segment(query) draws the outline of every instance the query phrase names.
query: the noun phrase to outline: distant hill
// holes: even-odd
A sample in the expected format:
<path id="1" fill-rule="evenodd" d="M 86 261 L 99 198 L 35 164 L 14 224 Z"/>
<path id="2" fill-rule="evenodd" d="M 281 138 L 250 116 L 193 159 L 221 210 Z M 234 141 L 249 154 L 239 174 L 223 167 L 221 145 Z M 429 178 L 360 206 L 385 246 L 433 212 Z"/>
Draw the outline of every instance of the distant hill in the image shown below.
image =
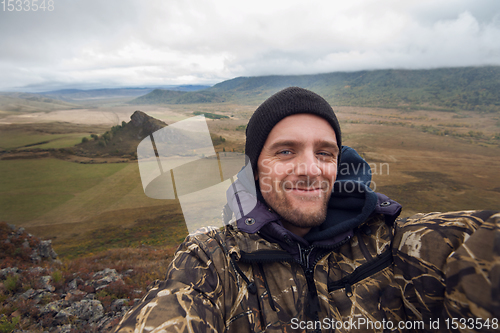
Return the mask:
<path id="1" fill-rule="evenodd" d="M 156 89 L 148 94 L 137 98 L 129 102 L 129 104 L 137 105 L 150 104 L 182 104 L 205 103 L 219 103 L 227 101 L 223 93 L 218 92 L 214 92 L 209 89 L 189 92 L 183 91 L 164 90 L 160 89 Z"/>
<path id="2" fill-rule="evenodd" d="M 82 156 L 113 156 L 132 157 L 136 156 L 137 147 L 144 138 L 167 126 L 167 124 L 160 120 L 150 116 L 144 112 L 137 110 L 132 114 L 128 123 L 124 121 L 119 125 L 113 126 L 112 128 L 101 135 L 93 134 L 88 137 L 82 138 L 82 142 L 76 145 L 71 149 L 72 153 Z M 188 147 L 196 147 L 200 139 L 198 133 L 173 129 L 171 132 L 159 134 L 167 144 L 171 152 L 177 152 L 181 155 L 192 148 Z M 211 138 L 215 149 L 223 150 L 223 147 L 232 148 L 237 146 L 232 146 L 222 136 L 215 133 L 211 133 Z M 228 117 L 206 112 L 195 112 L 195 114 L 205 114 L 205 117 L 212 119 L 228 118 Z M 170 145 L 175 141 L 175 147 Z"/>
<path id="3" fill-rule="evenodd" d="M 479 67 L 447 68 L 424 70 L 383 70 L 348 72 L 338 72 L 315 75 L 240 77 L 222 82 L 204 90 L 182 93 L 158 89 L 133 100 L 130 104 L 174 104 L 235 102 L 253 104 L 258 104 L 274 93 L 288 86 L 297 86 L 309 89 L 318 93 L 327 99 L 332 105 L 355 106 L 390 107 L 413 109 L 435 109 L 449 111 L 458 109 L 491 112 L 500 111 L 500 66 Z"/>
<path id="4" fill-rule="evenodd" d="M 127 154 L 134 155 L 138 145 L 142 139 L 156 131 L 168 125 L 167 124 L 138 110 L 132 114 L 130 122 L 123 121 L 121 125 L 114 126 L 108 131 L 101 135 L 92 134 L 90 137 L 83 138 L 81 143 L 76 146 L 81 152 L 90 153 L 97 153 L 101 155 L 105 154 L 110 155 L 122 155 Z"/>
<path id="5" fill-rule="evenodd" d="M 118 89 L 98 89 L 90 90 L 68 89 L 53 91 L 46 92 L 40 93 L 43 95 L 67 101 L 76 101 L 92 99 L 104 99 L 126 97 L 135 97 L 143 95 L 148 93 L 154 89 L 151 88 L 122 88 Z"/>
<path id="6" fill-rule="evenodd" d="M 81 106 L 75 104 L 38 94 L 24 93 L 0 93 L 0 111 L 29 112 L 50 111 L 81 108 Z"/>
<path id="7" fill-rule="evenodd" d="M 48 96 L 66 101 L 74 101 L 94 99 L 105 99 L 127 97 L 135 97 L 144 95 L 154 90 L 156 88 L 143 88 L 129 87 L 127 88 L 120 88 L 98 89 L 87 90 L 73 89 L 67 89 L 40 93 L 41 95 Z M 199 85 L 180 85 L 178 86 L 162 86 L 166 89 L 176 91 L 184 91 L 186 92 L 207 89 L 211 86 Z"/>

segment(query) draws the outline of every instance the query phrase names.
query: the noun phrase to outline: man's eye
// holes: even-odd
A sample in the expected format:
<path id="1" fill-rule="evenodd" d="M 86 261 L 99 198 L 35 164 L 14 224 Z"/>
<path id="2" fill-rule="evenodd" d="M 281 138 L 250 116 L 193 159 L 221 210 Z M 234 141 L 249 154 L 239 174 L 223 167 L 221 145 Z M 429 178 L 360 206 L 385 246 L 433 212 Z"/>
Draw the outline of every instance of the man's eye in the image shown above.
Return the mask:
<path id="1" fill-rule="evenodd" d="M 293 153 L 289 150 L 282 150 L 277 153 L 279 155 L 289 155 Z"/>
<path id="2" fill-rule="evenodd" d="M 318 152 L 317 154 L 320 158 L 324 159 L 328 159 L 336 157 L 331 153 L 327 152 Z"/>

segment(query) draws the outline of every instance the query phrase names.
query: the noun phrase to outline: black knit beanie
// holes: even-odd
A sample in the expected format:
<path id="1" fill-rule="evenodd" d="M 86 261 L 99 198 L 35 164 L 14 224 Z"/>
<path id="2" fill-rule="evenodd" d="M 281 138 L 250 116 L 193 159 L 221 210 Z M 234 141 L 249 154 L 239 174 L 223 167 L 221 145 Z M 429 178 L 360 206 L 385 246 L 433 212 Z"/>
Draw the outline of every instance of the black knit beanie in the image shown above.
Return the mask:
<path id="1" fill-rule="evenodd" d="M 289 87 L 278 92 L 270 97 L 260 105 L 249 120 L 246 130 L 246 138 L 245 153 L 250 159 L 253 171 L 256 172 L 257 168 L 257 162 L 262 149 L 269 134 L 275 125 L 285 117 L 296 114 L 313 114 L 321 117 L 328 121 L 335 133 L 339 152 L 338 161 L 340 161 L 340 153 L 342 149 L 340 126 L 333 110 L 326 100 L 317 94 L 305 89 L 297 87 Z"/>

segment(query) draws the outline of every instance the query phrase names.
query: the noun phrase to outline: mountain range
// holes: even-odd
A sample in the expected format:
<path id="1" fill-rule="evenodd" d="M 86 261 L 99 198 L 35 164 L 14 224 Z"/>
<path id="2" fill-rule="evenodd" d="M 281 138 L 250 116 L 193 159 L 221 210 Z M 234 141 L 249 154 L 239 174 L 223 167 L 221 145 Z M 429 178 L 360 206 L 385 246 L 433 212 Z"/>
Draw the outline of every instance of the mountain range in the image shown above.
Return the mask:
<path id="1" fill-rule="evenodd" d="M 50 91 L 39 93 L 41 95 L 48 96 L 60 100 L 72 102 L 80 100 L 97 99 L 104 99 L 126 97 L 135 97 L 144 95 L 154 90 L 156 88 L 146 87 L 126 87 L 124 88 L 110 88 L 86 90 L 76 89 L 66 89 L 54 91 Z M 175 91 L 189 92 L 208 88 L 211 86 L 199 85 L 172 85 L 168 86 L 163 86 L 159 88 Z"/>
<path id="2" fill-rule="evenodd" d="M 445 68 L 422 70 L 410 70 L 396 69 L 349 72 L 338 72 L 310 75 L 279 75 L 248 77 L 239 77 L 219 83 L 209 88 L 190 92 L 156 89 L 129 102 L 131 104 L 179 104 L 235 102 L 249 104 L 258 104 L 274 93 L 286 87 L 295 86 L 306 88 L 318 93 L 333 105 L 383 107 L 411 109 L 426 109 L 447 111 L 462 110 L 475 110 L 485 112 L 497 112 L 500 107 L 500 66 Z"/>

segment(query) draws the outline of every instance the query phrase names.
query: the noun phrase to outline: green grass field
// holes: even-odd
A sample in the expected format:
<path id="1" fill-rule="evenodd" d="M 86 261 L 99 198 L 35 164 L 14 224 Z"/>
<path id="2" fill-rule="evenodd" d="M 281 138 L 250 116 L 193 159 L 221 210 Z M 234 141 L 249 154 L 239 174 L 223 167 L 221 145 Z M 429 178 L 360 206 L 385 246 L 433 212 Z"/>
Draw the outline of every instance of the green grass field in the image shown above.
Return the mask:
<path id="1" fill-rule="evenodd" d="M 54 248 L 61 257 L 73 258 L 99 252 L 112 248 L 138 247 L 143 246 L 176 248 L 184 239 L 188 233 L 178 202 L 172 201 L 166 204 L 144 209 L 121 210 L 95 217 L 90 225 L 86 222 L 53 226 L 63 229 L 72 229 L 71 233 L 53 240 Z M 130 225 L 125 226 L 119 222 L 133 218 L 134 222 Z M 35 227 L 27 230 L 40 234 L 42 227 Z"/>
<path id="2" fill-rule="evenodd" d="M 131 163 L 78 164 L 51 158 L 24 160 L 8 160 L 0 161 L 0 174 L 9 176 L 0 178 L 0 220 L 27 228 L 29 232 L 46 239 L 52 239 L 54 247 L 61 256 L 71 258 L 98 252 L 111 248 L 134 247 L 142 245 L 175 247 L 187 236 L 187 231 L 179 204 L 176 200 L 157 200 L 148 198 L 144 195 L 137 164 Z"/>
<path id="3" fill-rule="evenodd" d="M 0 220 L 15 224 L 19 224 L 39 218 L 45 214 L 98 185 L 111 176 L 126 167 L 126 164 L 104 164 L 94 165 L 73 163 L 49 158 L 30 160 L 10 160 L 0 161 L 0 206 Z"/>
<path id="4" fill-rule="evenodd" d="M 61 148 L 71 147 L 81 142 L 81 141 L 84 136 L 88 136 L 88 133 L 55 134 L 33 133 L 29 133 L 9 131 L 0 131 L 0 149 L 6 150 L 23 148 L 28 145 L 27 149 L 39 148 L 46 149 L 52 148 L 56 149 Z M 48 143 L 38 144 L 42 142 L 46 142 Z"/>

